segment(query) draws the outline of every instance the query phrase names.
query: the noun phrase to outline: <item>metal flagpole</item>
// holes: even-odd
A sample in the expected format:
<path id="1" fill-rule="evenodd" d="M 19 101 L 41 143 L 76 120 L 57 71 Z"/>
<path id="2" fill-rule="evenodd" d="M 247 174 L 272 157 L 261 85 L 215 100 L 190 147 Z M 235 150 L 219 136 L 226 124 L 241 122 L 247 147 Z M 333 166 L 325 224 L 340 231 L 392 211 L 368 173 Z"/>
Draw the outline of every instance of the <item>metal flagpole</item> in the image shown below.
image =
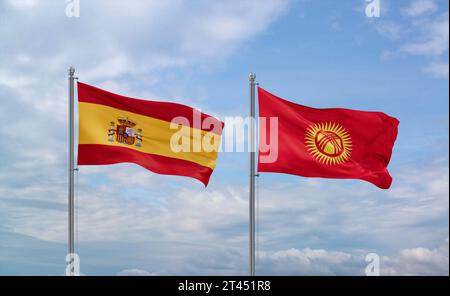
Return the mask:
<path id="1" fill-rule="evenodd" d="M 74 78 L 75 70 L 72 66 L 68 69 L 69 81 L 69 147 L 69 185 L 68 206 L 69 216 L 68 214 L 69 238 L 69 242 L 68 251 L 70 260 L 68 263 L 70 269 L 68 274 L 72 276 L 75 275 L 74 264 L 74 255 L 75 251 L 74 236 L 75 233 L 74 228 L 74 177 L 75 170 L 74 163 L 74 84 L 75 76 Z"/>
<path id="2" fill-rule="evenodd" d="M 249 202 L 249 210 L 250 224 L 249 222 L 250 240 L 249 238 L 250 244 L 249 248 L 250 254 L 250 275 L 253 276 L 255 275 L 255 180 L 256 176 L 255 167 L 255 115 L 255 82 L 256 76 L 253 72 L 249 74 L 250 96 L 250 115 L 251 119 L 250 128 L 250 179 Z"/>

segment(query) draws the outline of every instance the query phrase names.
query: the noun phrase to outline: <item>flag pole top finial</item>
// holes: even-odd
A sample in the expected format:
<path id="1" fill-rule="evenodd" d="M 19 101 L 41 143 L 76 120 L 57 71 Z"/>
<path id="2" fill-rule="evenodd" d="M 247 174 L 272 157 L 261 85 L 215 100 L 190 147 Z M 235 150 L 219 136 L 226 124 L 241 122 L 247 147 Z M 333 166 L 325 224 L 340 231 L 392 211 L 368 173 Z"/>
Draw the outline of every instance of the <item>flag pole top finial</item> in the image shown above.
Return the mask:
<path id="1" fill-rule="evenodd" d="M 256 78 L 256 74 L 252 72 L 250 72 L 249 75 L 249 80 L 254 82 Z"/>
<path id="2" fill-rule="evenodd" d="M 68 72 L 69 76 L 73 76 L 75 73 L 75 68 L 71 66 L 70 66 L 68 70 Z"/>

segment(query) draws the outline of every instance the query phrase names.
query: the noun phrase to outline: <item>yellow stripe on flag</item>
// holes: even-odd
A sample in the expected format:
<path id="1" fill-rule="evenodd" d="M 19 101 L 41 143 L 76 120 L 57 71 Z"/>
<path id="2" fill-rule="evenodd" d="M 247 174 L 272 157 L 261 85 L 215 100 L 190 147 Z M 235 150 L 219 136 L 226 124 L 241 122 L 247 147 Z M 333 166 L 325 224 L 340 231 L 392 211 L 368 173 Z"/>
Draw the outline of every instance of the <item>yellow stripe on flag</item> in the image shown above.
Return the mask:
<path id="1" fill-rule="evenodd" d="M 94 144 L 124 147 L 145 153 L 154 154 L 179 159 L 190 161 L 209 168 L 214 169 L 216 163 L 218 147 L 220 146 L 221 137 L 211 132 L 203 131 L 199 129 L 183 126 L 177 129 L 171 129 L 171 123 L 166 121 L 146 116 L 103 105 L 90 103 L 79 102 L 78 106 L 79 110 L 79 144 Z M 142 146 L 138 147 L 121 143 L 116 141 L 116 135 L 114 135 L 114 142 L 108 141 L 108 134 L 111 122 L 117 123 L 118 118 L 128 118 L 136 123 L 135 130 L 142 129 Z M 190 152 L 176 152 L 171 149 L 171 142 L 172 136 L 176 133 L 181 136 L 182 140 L 190 143 Z M 212 152 L 205 151 L 202 147 L 202 142 L 207 142 L 212 144 Z"/>

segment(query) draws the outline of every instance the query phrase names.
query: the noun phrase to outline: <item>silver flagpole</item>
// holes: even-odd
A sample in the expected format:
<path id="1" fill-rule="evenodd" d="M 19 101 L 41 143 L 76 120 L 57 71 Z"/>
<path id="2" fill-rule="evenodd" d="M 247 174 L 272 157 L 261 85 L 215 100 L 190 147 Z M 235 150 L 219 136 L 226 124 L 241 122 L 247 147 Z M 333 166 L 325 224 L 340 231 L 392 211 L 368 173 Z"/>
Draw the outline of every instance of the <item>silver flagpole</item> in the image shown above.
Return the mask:
<path id="1" fill-rule="evenodd" d="M 250 253 L 250 275 L 253 276 L 255 275 L 255 179 L 256 175 L 255 168 L 255 117 L 255 82 L 256 76 L 253 72 L 249 74 L 250 96 L 250 114 L 251 118 L 250 129 L 250 174 L 249 207 L 249 213 L 250 221 L 249 225 L 250 237 L 250 245 L 249 249 Z"/>
<path id="2" fill-rule="evenodd" d="M 75 70 L 72 66 L 68 69 L 69 79 L 69 142 L 69 187 L 68 206 L 69 216 L 68 214 L 69 238 L 69 244 L 68 249 L 70 261 L 68 263 L 70 268 L 69 273 L 71 276 L 75 275 L 74 264 L 74 255 L 75 251 L 74 238 L 74 177 L 75 170 L 74 163 L 74 84 L 75 76 L 74 78 Z"/>

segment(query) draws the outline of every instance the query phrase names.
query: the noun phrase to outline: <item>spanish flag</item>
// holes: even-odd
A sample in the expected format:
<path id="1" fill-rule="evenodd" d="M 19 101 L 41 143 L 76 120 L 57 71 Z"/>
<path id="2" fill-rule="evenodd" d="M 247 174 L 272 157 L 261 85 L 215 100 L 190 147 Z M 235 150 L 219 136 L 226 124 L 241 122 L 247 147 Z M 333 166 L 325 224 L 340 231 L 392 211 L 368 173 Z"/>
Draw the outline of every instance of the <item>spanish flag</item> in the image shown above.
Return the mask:
<path id="1" fill-rule="evenodd" d="M 104 165 L 129 162 L 137 164 L 149 170 L 159 174 L 185 176 L 197 179 L 206 186 L 215 167 L 221 140 L 221 135 L 224 124 L 217 119 L 192 108 L 181 104 L 134 99 L 111 93 L 101 89 L 79 82 L 78 83 L 79 140 L 78 149 L 78 165 Z"/>
<path id="2" fill-rule="evenodd" d="M 314 177 L 344 179 L 358 179 L 367 181 L 385 190 L 391 186 L 392 180 L 387 168 L 391 158 L 393 147 L 397 137 L 399 121 L 381 112 L 370 112 L 338 108 L 320 109 L 302 106 L 278 97 L 259 87 L 258 92 L 260 120 L 260 134 L 258 171 L 283 173 L 309 177 Z M 276 123 L 277 129 L 269 126 Z M 278 121 L 269 121 L 274 117 Z M 270 132 L 276 130 L 276 134 Z"/>

